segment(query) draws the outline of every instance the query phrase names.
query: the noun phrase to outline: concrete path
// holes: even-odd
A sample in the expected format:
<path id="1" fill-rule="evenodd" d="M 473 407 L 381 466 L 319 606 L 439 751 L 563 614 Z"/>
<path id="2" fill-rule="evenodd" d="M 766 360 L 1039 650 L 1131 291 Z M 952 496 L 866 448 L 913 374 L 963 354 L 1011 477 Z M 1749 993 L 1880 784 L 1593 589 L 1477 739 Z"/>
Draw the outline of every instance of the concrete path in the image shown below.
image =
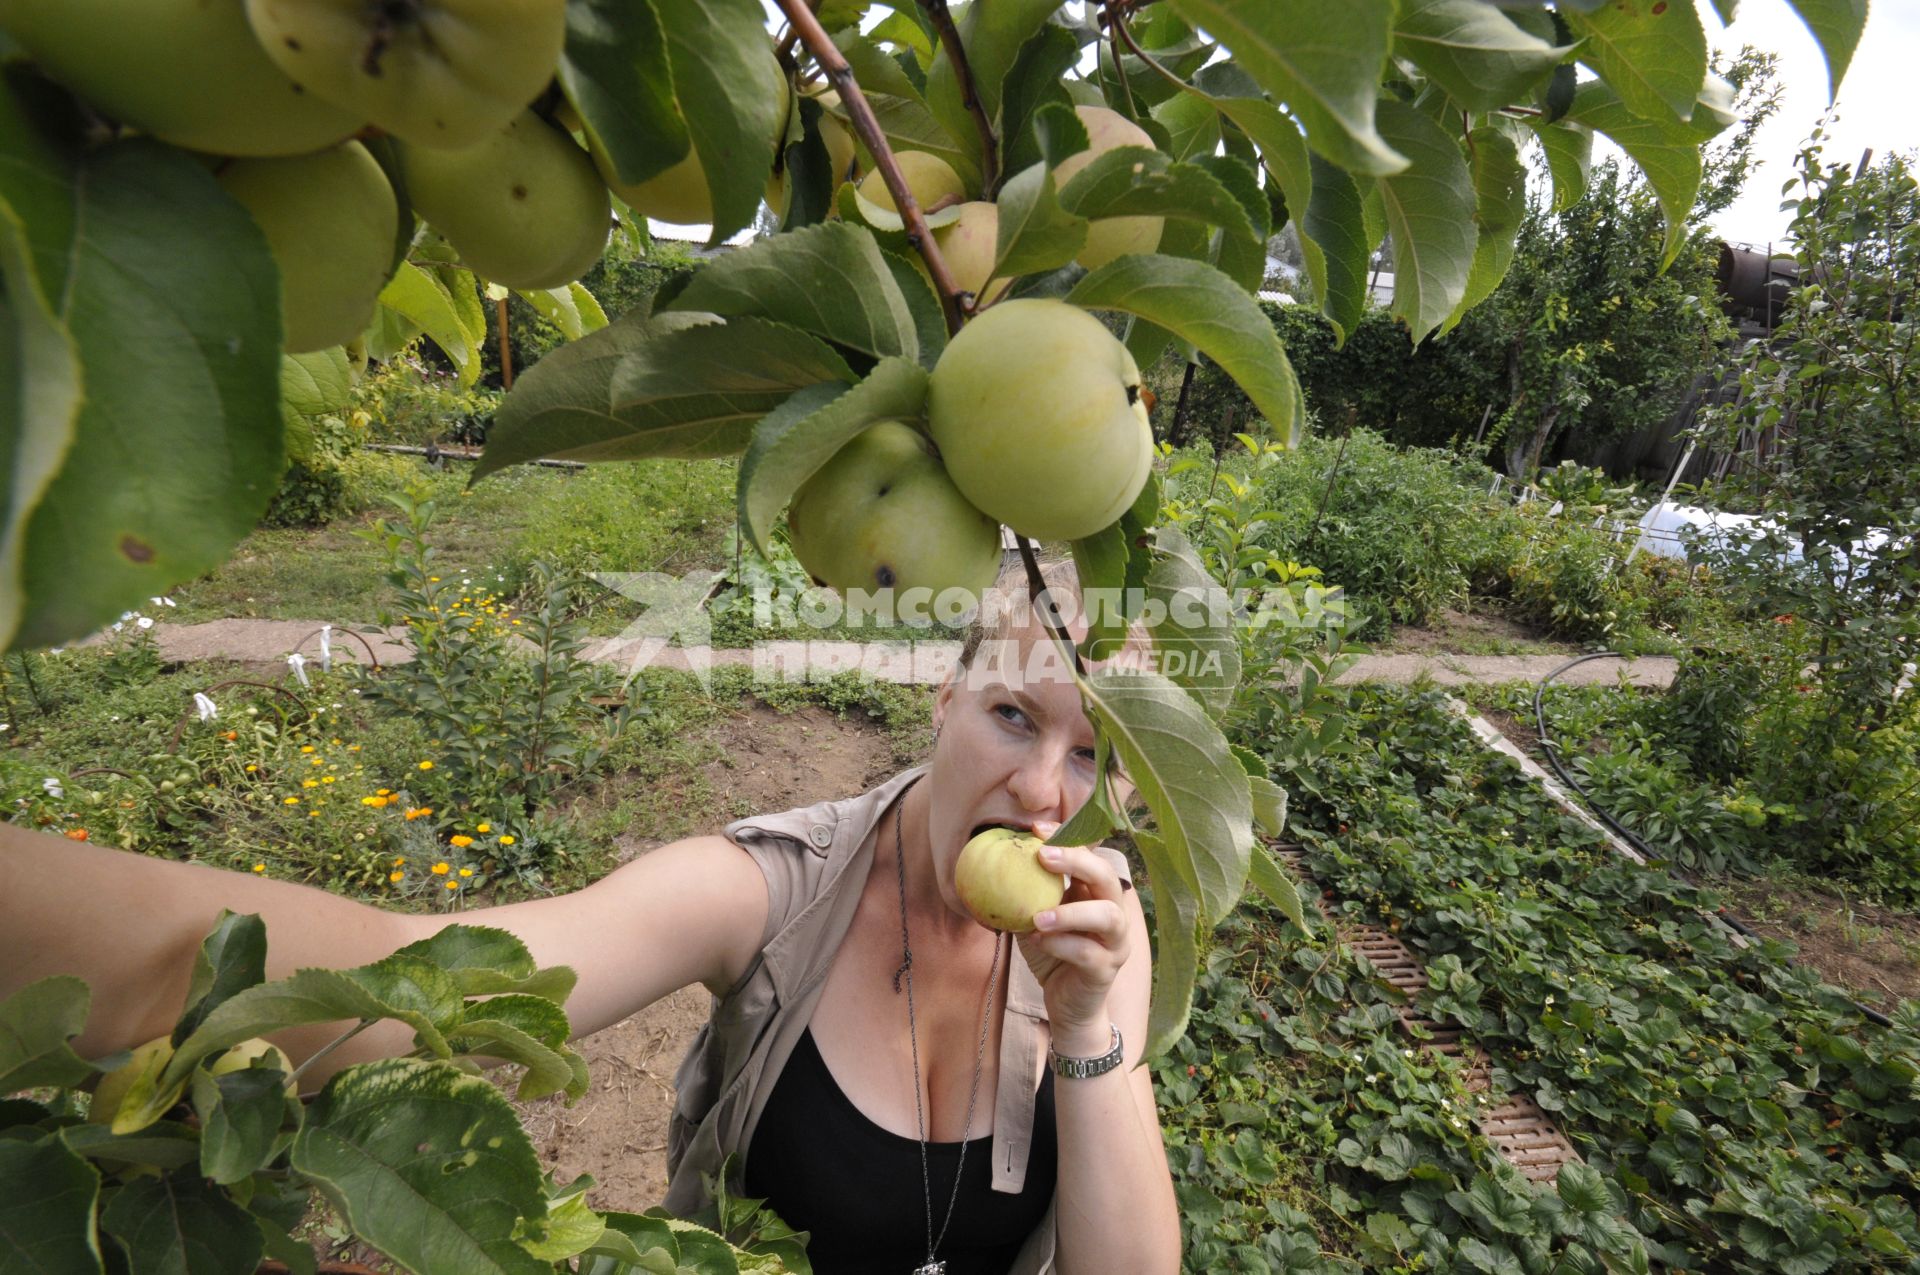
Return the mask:
<path id="1" fill-rule="evenodd" d="M 589 643 L 582 654 L 591 661 L 631 667 L 637 658 L 643 666 L 688 671 L 729 666 L 752 667 L 760 677 L 791 681 L 816 680 L 846 671 L 865 671 L 878 679 L 903 683 L 939 684 L 958 656 L 957 641 L 894 642 L 802 641 L 766 642 L 755 648 L 652 648 L 653 644 L 606 637 Z M 298 650 L 311 662 L 319 661 L 321 621 L 226 619 L 196 624 L 157 624 L 154 629 L 162 659 L 172 662 L 220 659 L 283 665 L 289 653 Z M 1363 656 L 1341 680 L 1409 683 L 1426 674 L 1438 685 L 1536 681 L 1566 661 L 1561 655 L 1495 656 L 1406 653 Z M 328 642 L 335 659 L 364 660 L 369 652 L 382 664 L 404 663 L 412 658 L 402 627 L 333 626 Z M 1636 686 L 1665 687 L 1673 677 L 1674 661 L 1668 656 L 1634 660 L 1594 660 L 1573 669 L 1559 679 L 1564 684 L 1614 684 L 1623 669 L 1629 681 Z"/>

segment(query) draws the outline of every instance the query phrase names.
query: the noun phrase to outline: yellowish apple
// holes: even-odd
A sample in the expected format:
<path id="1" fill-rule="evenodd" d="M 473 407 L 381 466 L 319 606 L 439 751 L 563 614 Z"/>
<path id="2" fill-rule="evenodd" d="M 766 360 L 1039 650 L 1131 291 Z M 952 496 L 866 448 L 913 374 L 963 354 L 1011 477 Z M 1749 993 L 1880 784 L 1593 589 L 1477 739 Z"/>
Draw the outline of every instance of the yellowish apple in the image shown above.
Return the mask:
<path id="1" fill-rule="evenodd" d="M 1000 302 L 969 322 L 947 345 L 931 374 L 928 407 L 930 431 L 954 484 L 971 503 L 1018 532 L 1042 540 L 1075 540 L 1110 526 L 1135 501 L 1152 468 L 1153 442 L 1138 369 L 1125 346 L 1087 311 L 1057 300 L 1025 298 Z"/>
<path id="2" fill-rule="evenodd" d="M 589 124 L 586 128 L 589 152 L 607 186 L 640 215 L 676 225 L 712 225 L 713 204 L 707 177 L 696 146 L 669 168 L 639 183 L 622 182 L 606 149 Z M 771 115 L 767 146 L 768 157 L 785 141 L 792 92 L 784 71 L 770 49 L 760 83 L 741 86 L 740 93 L 763 95 L 743 100 L 780 104 Z M 765 194 L 778 213 L 786 202 L 771 180 Z"/>
<path id="3" fill-rule="evenodd" d="M 1034 929 L 1033 915 L 1060 905 L 1069 884 L 1068 878 L 1045 869 L 1037 858 L 1044 841 L 1025 832 L 1004 827 L 987 829 L 970 839 L 963 849 L 955 866 L 955 889 L 968 911 L 983 925 L 996 930 L 1024 933 Z"/>
<path id="4" fill-rule="evenodd" d="M 1161 217 L 1139 216 L 1099 219 L 1090 223 L 1086 242 L 1074 259 L 1089 271 L 1128 253 L 1150 253 L 1156 250 L 1165 224 Z M 1155 147 L 1153 139 L 1144 130 L 1117 112 L 1107 108 L 1083 105 L 1074 108 L 1089 136 L 1089 148 L 1068 157 L 1053 170 L 1057 185 L 1062 187 L 1101 155 L 1120 146 Z"/>
<path id="5" fill-rule="evenodd" d="M 883 421 L 862 432 L 833 455 L 797 492 L 788 509 L 790 539 L 797 558 L 817 580 L 840 589 L 930 589 L 935 597 L 949 587 L 981 592 L 991 585 L 1000 569 L 1001 545 L 998 524 L 967 502 L 955 488 L 927 440 L 916 430 L 898 421 Z"/>
<path id="6" fill-rule="evenodd" d="M 582 276 L 600 259 L 611 228 L 611 207 L 607 189 L 586 152 L 565 133 L 528 110 L 487 141 L 462 151 L 401 145 L 408 192 L 417 211 L 446 237 L 463 262 L 481 276 L 514 289 L 555 288 Z"/>
<path id="7" fill-rule="evenodd" d="M 459 148 L 479 144 L 522 112 L 551 82 L 564 44 L 566 0 L 246 0 L 247 16 L 266 51 L 284 72 L 314 93 L 414 145 Z"/>
<path id="8" fill-rule="evenodd" d="M 0 23 L 45 72 L 109 118 L 181 147 L 229 156 L 272 156 L 298 154 L 330 146 L 353 134 L 365 120 L 308 92 L 275 65 L 256 38 L 241 0 L 7 0 L 0 4 Z"/>
<path id="9" fill-rule="evenodd" d="M 90 1123 L 111 1125 L 114 1133 L 136 1132 L 150 1124 L 174 1104 L 184 1089 L 185 1080 L 174 1086 L 170 1095 L 160 1095 L 155 1087 L 174 1052 L 170 1036 L 161 1036 L 136 1047 L 129 1062 L 103 1076 L 94 1090 L 88 1117 Z"/>
<path id="10" fill-rule="evenodd" d="M 208 1066 L 209 1074 L 216 1077 L 260 1065 L 278 1069 L 287 1075 L 286 1090 L 293 1094 L 297 1088 L 291 1078 L 294 1068 L 289 1058 L 279 1047 L 258 1036 L 235 1044 L 215 1058 Z"/>
<path id="11" fill-rule="evenodd" d="M 933 237 L 956 284 L 962 290 L 975 294 L 977 305 L 983 306 L 997 299 L 1011 285 L 1012 279 L 991 275 L 997 252 L 998 210 L 994 202 L 971 201 L 960 205 L 958 220 L 933 230 Z M 931 282 L 931 277 L 920 254 L 915 251 L 908 260 Z"/>
<path id="12" fill-rule="evenodd" d="M 964 183 L 949 164 L 929 152 L 908 150 L 895 153 L 895 158 L 910 192 L 923 214 L 967 198 Z M 881 171 L 876 167 L 861 179 L 856 188 L 863 205 L 862 212 L 870 222 L 885 229 L 899 229 L 904 223 Z"/>
<path id="13" fill-rule="evenodd" d="M 392 262 L 397 231 L 398 203 L 380 166 L 360 143 L 351 141 L 329 150 L 299 157 L 234 160 L 215 175 L 222 186 L 250 212 L 265 235 L 281 275 L 285 349 L 293 354 L 342 344 L 360 336 L 372 318 Z"/>

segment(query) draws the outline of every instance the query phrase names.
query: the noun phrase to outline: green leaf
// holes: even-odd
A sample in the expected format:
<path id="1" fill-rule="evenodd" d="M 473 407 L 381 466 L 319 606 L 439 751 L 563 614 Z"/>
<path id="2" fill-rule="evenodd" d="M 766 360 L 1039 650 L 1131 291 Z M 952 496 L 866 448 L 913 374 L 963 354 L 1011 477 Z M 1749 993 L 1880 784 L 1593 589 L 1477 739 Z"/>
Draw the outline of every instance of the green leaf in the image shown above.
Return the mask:
<path id="1" fill-rule="evenodd" d="M 622 183 L 636 184 L 664 172 L 685 158 L 691 148 L 691 136 L 675 95 L 667 40 L 653 0 L 570 0 L 566 7 L 567 32 L 564 53 L 557 72 L 562 89 L 604 149 Z"/>
<path id="2" fill-rule="evenodd" d="M 1288 792 L 1264 775 L 1255 774 L 1248 777 L 1256 827 L 1266 836 L 1278 836 L 1284 831 L 1288 807 Z"/>
<path id="3" fill-rule="evenodd" d="M 1166 862 L 1167 852 L 1158 836 L 1136 830 L 1132 838 L 1149 865 L 1155 908 L 1153 979 L 1149 1007 L 1148 1038 L 1143 1047 L 1143 1057 L 1150 1058 L 1165 1054 L 1183 1037 L 1191 1010 L 1194 986 L 1198 975 L 1201 929 L 1194 896 L 1180 888 L 1170 872 L 1163 877 L 1158 866 Z"/>
<path id="4" fill-rule="evenodd" d="M 201 1130 L 179 1121 L 161 1120 L 130 1134 L 115 1134 L 108 1125 L 91 1123 L 68 1124 L 59 1130 L 58 1137 L 72 1151 L 94 1161 L 110 1160 L 155 1167 L 165 1170 L 197 1163 Z"/>
<path id="5" fill-rule="evenodd" d="M 1402 0 L 1395 28 L 1395 49 L 1440 84 L 1457 103 L 1474 111 L 1488 111 L 1522 102 L 1535 83 L 1549 74 L 1566 51 L 1532 35 L 1484 0 Z"/>
<path id="6" fill-rule="evenodd" d="M 1069 263 L 1085 244 L 1088 227 L 1086 221 L 1060 207 L 1052 171 L 1045 162 L 1037 162 L 1010 178 L 1003 187 L 998 202 L 996 261 L 992 275 L 1010 276 L 1051 271 Z"/>
<path id="7" fill-rule="evenodd" d="M 513 1108 L 491 1083 L 446 1065 L 410 1059 L 387 1059 L 350 1067 L 336 1074 L 313 1102 L 292 1147 L 292 1168 L 319 1187 L 354 1234 L 410 1270 L 458 1270 L 465 1275 L 552 1275 L 554 1266 L 527 1253 L 513 1238 L 520 1223 L 546 1217 L 539 1162 Z"/>
<path id="8" fill-rule="evenodd" d="M 441 928 L 432 935 L 398 949 L 395 954 L 416 957 L 440 966 L 453 978 L 463 997 L 513 992 L 542 997 L 562 1005 L 574 986 L 576 974 L 569 966 L 537 967 L 523 941 L 508 931 L 492 927 L 454 923 Z"/>
<path id="9" fill-rule="evenodd" d="M 856 31 L 848 30 L 837 33 L 834 41 L 848 61 L 892 150 L 921 150 L 941 158 L 955 170 L 969 190 L 979 189 L 981 177 L 977 133 L 970 123 L 966 132 L 956 136 L 936 117 L 918 87 L 890 54 Z"/>
<path id="10" fill-rule="evenodd" d="M 1183 89 L 1154 107 L 1151 114 L 1169 132 L 1170 144 L 1166 153 L 1176 160 L 1187 161 L 1215 154 L 1222 141 L 1220 114 L 1206 94 L 1193 91 L 1191 86 L 1183 84 Z"/>
<path id="11" fill-rule="evenodd" d="M 1197 347 L 1233 378 L 1283 440 L 1297 440 L 1305 431 L 1305 415 L 1298 380 L 1270 320 L 1247 293 L 1210 265 L 1158 255 L 1125 255 L 1088 274 L 1068 293 L 1067 301 L 1090 309 L 1123 311 L 1155 324 Z"/>
<path id="12" fill-rule="evenodd" d="M 1394 245 L 1394 313 L 1408 323 L 1416 343 L 1449 317 L 1466 293 L 1475 251 L 1475 196 L 1473 179 L 1458 145 L 1433 121 L 1395 99 L 1382 99 L 1378 118 L 1383 135 L 1412 162 L 1403 172 L 1376 180 Z"/>
<path id="13" fill-rule="evenodd" d="M 460 313 L 450 289 L 438 276 L 408 261 L 402 265 L 380 294 L 380 304 L 394 311 L 421 329 L 454 362 L 461 385 L 470 385 L 477 381 L 481 368 L 480 351 L 472 340 L 466 318 Z"/>
<path id="14" fill-rule="evenodd" d="M 122 1185 L 100 1214 L 100 1227 L 124 1245 L 130 1269 L 182 1275 L 221 1275 L 254 1269 L 263 1253 L 264 1239 L 248 1214 L 222 1189 L 191 1170 L 179 1170 L 160 1177 L 140 1177 Z"/>
<path id="15" fill-rule="evenodd" d="M 565 1091 L 570 1103 L 584 1095 L 588 1085 L 584 1068 L 574 1067 L 575 1054 L 564 1046 L 568 1024 L 564 1015 L 539 998 L 505 996 L 484 1002 L 448 1036 L 450 1045 L 461 1053 L 496 1057 L 527 1069 L 514 1095 L 516 1101 L 526 1101 Z M 530 1007 L 544 1004 L 542 1011 Z"/>
<path id="16" fill-rule="evenodd" d="M 1250 881 L 1287 919 L 1304 932 L 1311 933 L 1296 883 L 1289 872 L 1274 859 L 1264 846 L 1255 844 L 1250 860 Z M 1261 782 L 1258 776 L 1249 776 L 1250 781 Z"/>
<path id="17" fill-rule="evenodd" d="M 1088 631 L 1081 645 L 1082 657 L 1090 661 L 1097 661 L 1117 651 L 1127 635 L 1123 592 L 1126 587 L 1130 553 L 1123 519 L 1089 536 L 1070 543 L 1088 623 Z"/>
<path id="18" fill-rule="evenodd" d="M 30 983 L 0 1003 L 0 1095 L 42 1086 L 74 1087 L 95 1074 L 97 1069 L 74 1052 L 68 1043 L 83 1032 L 90 1005 L 90 991 L 84 980 L 68 975 L 55 975 Z"/>
<path id="19" fill-rule="evenodd" d="M 1072 33 L 1057 25 L 1047 24 L 1022 48 L 1005 79 L 996 127 L 1001 147 L 1001 192 L 994 197 L 1002 202 L 1007 178 L 1041 160 L 1042 154 L 1033 124 L 1040 110 L 1051 105 L 1072 115 L 1072 100 L 1062 81 L 1077 60 L 1079 45 Z"/>
<path id="20" fill-rule="evenodd" d="M 169 1038 L 176 1047 L 192 1034 L 209 1013 L 237 993 L 264 982 L 267 945 L 264 924 L 257 914 L 238 914 L 223 908 L 211 932 L 198 948 L 186 998 L 186 1008 Z"/>
<path id="21" fill-rule="evenodd" d="M 1645 119 L 1630 112 L 1610 86 L 1596 81 L 1581 85 L 1565 122 L 1580 124 L 1605 135 L 1622 148 L 1646 176 L 1666 216 L 1667 232 L 1662 267 L 1670 264 L 1678 254 L 1701 179 L 1702 161 L 1696 130 L 1670 119 Z"/>
<path id="22" fill-rule="evenodd" d="M 1311 197 L 1301 229 L 1302 244 L 1313 243 L 1321 249 L 1325 264 L 1325 283 L 1316 293 L 1321 312 L 1333 326 L 1341 346 L 1363 317 L 1370 298 L 1369 268 L 1372 248 L 1368 245 L 1361 189 L 1350 174 L 1315 156 L 1311 165 L 1312 178 Z"/>
<path id="23" fill-rule="evenodd" d="M 1613 1211 L 1613 1203 L 1600 1173 L 1590 1165 L 1576 1162 L 1561 1167 L 1555 1182 L 1556 1191 L 1560 1199 L 1570 1210 L 1580 1213 L 1600 1213 Z"/>
<path id="24" fill-rule="evenodd" d="M 916 251 L 911 258 L 892 251 L 883 251 L 882 257 L 911 314 L 916 334 L 919 365 L 931 372 L 948 340 L 944 309 Z"/>
<path id="25" fill-rule="evenodd" d="M 43 646 L 85 636 L 142 600 L 213 569 L 252 528 L 279 486 L 284 460 L 279 382 L 281 334 L 277 272 L 260 230 L 195 157 L 142 138 L 90 150 L 65 176 L 38 166 L 45 153 L 25 154 L 6 137 L 25 127 L 16 121 L 0 125 L 0 194 L 16 224 L 33 250 L 36 273 L 82 361 L 83 394 L 67 463 L 46 483 L 27 523 L 19 582 L 25 606 L 13 638 L 21 646 Z M 35 371 L 33 433 L 5 432 L 9 450 L 30 441 L 27 472 L 6 479 L 10 520 L 57 450 L 71 389 L 54 330 L 18 306 L 10 277 L 7 307 L 12 324 L 37 328 L 31 349 L 56 361 Z M 54 179 L 71 183 L 73 224 L 57 266 L 47 265 L 60 226 L 26 225 L 22 217 L 60 219 L 68 210 L 46 195 Z M 12 372 L 11 401 L 20 401 L 20 373 Z M 6 603 L 0 622 L 11 628 L 12 604 Z"/>
<path id="26" fill-rule="evenodd" d="M 568 341 L 576 340 L 607 325 L 607 318 L 597 302 L 583 285 L 576 281 L 563 286 L 549 289 L 515 290 L 533 309 L 559 329 Z"/>
<path id="27" fill-rule="evenodd" d="M 1104 735 L 1096 732 L 1094 772 L 1102 781 L 1093 785 L 1085 802 L 1048 840 L 1048 844 L 1063 846 L 1082 846 L 1100 843 L 1127 822 L 1115 809 L 1112 799 L 1110 769 L 1111 743 Z"/>
<path id="28" fill-rule="evenodd" d="M 1355 173 L 1374 176 L 1400 171 L 1407 162 L 1375 128 L 1376 93 L 1392 40 L 1393 0 L 1350 0 L 1334 5 L 1311 0 L 1263 0 L 1258 4 L 1232 0 L 1169 0 L 1175 13 L 1216 38 L 1267 93 L 1288 105 L 1304 126 L 1308 143 L 1316 152 Z"/>
<path id="29" fill-rule="evenodd" d="M 549 1200 L 546 1217 L 525 1227 L 516 1240 L 532 1255 L 546 1262 L 562 1262 L 586 1251 L 598 1242 L 607 1229 L 599 1215 L 592 1210 L 583 1190 Z"/>
<path id="30" fill-rule="evenodd" d="M 1512 140 L 1498 128 L 1483 125 L 1470 133 L 1470 167 L 1476 194 L 1475 215 L 1476 243 L 1465 294 L 1440 328 L 1442 336 L 1457 325 L 1468 309 L 1490 296 L 1507 272 L 1514 255 L 1518 232 L 1527 212 L 1526 169 Z"/>
<path id="31" fill-rule="evenodd" d="M 1788 0 L 1820 45 L 1828 70 L 1830 102 L 1834 100 L 1860 40 L 1868 16 L 1868 0 Z"/>
<path id="32" fill-rule="evenodd" d="M 842 222 L 832 222 L 762 239 L 733 251 L 702 268 L 667 308 L 676 311 L 704 311 L 727 316 L 751 316 L 783 323 L 877 359 L 893 354 L 917 360 L 919 353 L 914 319 L 870 231 Z"/>
<path id="33" fill-rule="evenodd" d="M 1252 837 L 1250 800 L 1244 773 L 1214 722 L 1189 693 L 1158 673 L 1143 671 L 1095 671 L 1080 682 L 1084 702 L 1113 747 L 1128 777 L 1153 813 L 1158 858 L 1147 856 L 1158 900 L 1184 895 L 1197 901 L 1196 914 L 1211 924 L 1225 915 L 1239 898 L 1246 880 Z"/>
<path id="34" fill-rule="evenodd" d="M 280 376 L 282 402 L 286 408 L 304 416 L 317 416 L 341 411 L 348 406 L 355 375 L 343 347 L 336 346 L 318 351 L 283 355 Z"/>
<path id="35" fill-rule="evenodd" d="M 1142 147 L 1117 147 L 1096 157 L 1060 190 L 1060 203 L 1069 213 L 1090 220 L 1129 216 L 1156 216 L 1189 220 L 1223 228 L 1229 235 L 1263 240 L 1241 201 L 1211 171 L 1197 163 L 1179 163 L 1163 152 Z"/>
<path id="36" fill-rule="evenodd" d="M 1705 33 L 1695 4 L 1669 0 L 1613 0 L 1586 13 L 1569 7 L 1562 14 L 1574 32 L 1585 37 L 1578 57 L 1615 91 L 1632 115 L 1658 120 L 1689 121 L 1706 76 L 1708 63 Z"/>
<path id="37" fill-rule="evenodd" d="M 801 486 L 851 440 L 881 420 L 917 421 L 924 409 L 929 374 L 916 363 L 892 357 L 877 364 L 870 375 L 850 387 L 840 382 L 811 386 L 759 421 L 738 472 L 737 499 L 740 521 L 755 546 L 765 554 L 775 519 Z"/>
<path id="38" fill-rule="evenodd" d="M 470 483 L 509 465 L 547 456 L 566 456 L 578 449 L 590 454 L 631 435 L 633 428 L 612 414 L 611 383 L 621 360 L 654 340 L 695 325 L 713 324 L 715 316 L 692 313 L 672 313 L 649 317 L 635 313 L 575 342 L 557 348 L 522 373 L 496 413 Z"/>
<path id="39" fill-rule="evenodd" d="M 1560 212 L 1572 207 L 1584 197 L 1591 167 L 1593 135 L 1591 128 L 1576 122 L 1545 123 L 1533 117 L 1525 122 L 1535 131 L 1547 159 L 1553 182 L 1553 211 Z"/>
<path id="40" fill-rule="evenodd" d="M 957 25 L 976 93 L 989 121 L 999 115 L 1004 81 L 1024 46 L 1037 35 L 1058 5 L 1056 0 L 996 0 L 992 3 L 970 4 L 957 13 Z M 978 126 L 963 102 L 955 67 L 943 47 L 937 50 L 926 82 L 925 99 L 933 114 L 976 162 L 982 153 Z"/>
<path id="41" fill-rule="evenodd" d="M 200 1173 L 218 1183 L 230 1185 L 244 1180 L 268 1164 L 277 1152 L 276 1144 L 290 1102 L 285 1088 L 287 1074 L 276 1067 L 246 1068 L 213 1077 L 203 1068 L 196 1068 L 191 1079 L 193 1105 L 202 1122 L 198 1144 Z"/>
<path id="42" fill-rule="evenodd" d="M 783 71 L 771 53 L 760 0 L 673 0 L 660 27 L 667 47 L 674 93 L 709 187 L 714 217 L 708 246 L 716 246 L 754 222 L 775 157 L 775 143 L 788 107 Z"/>
<path id="43" fill-rule="evenodd" d="M 1241 656 L 1226 592 L 1206 570 L 1192 546 L 1178 530 L 1164 526 L 1155 533 L 1155 547 L 1146 578 L 1147 599 L 1159 620 L 1152 631 L 1157 666 L 1172 680 L 1186 688 L 1216 718 L 1229 706 L 1241 672 Z"/>
<path id="44" fill-rule="evenodd" d="M 97 1170 L 51 1135 L 36 1141 L 0 1139 L 0 1236 L 6 1236 L 7 1269 L 25 1272 L 57 1272 L 79 1275 L 104 1270 L 94 1219 L 100 1182 Z"/>
<path id="45" fill-rule="evenodd" d="M 601 440 L 591 448 L 573 447 L 567 453 L 582 460 L 629 459 L 660 456 L 705 457 L 738 453 L 749 444 L 754 423 L 796 391 L 826 380 L 852 381 L 855 376 L 835 350 L 811 335 L 785 325 L 754 318 L 736 318 L 723 325 L 701 325 L 663 334 L 628 354 L 615 371 L 611 387 L 612 413 L 624 428 L 621 436 Z"/>

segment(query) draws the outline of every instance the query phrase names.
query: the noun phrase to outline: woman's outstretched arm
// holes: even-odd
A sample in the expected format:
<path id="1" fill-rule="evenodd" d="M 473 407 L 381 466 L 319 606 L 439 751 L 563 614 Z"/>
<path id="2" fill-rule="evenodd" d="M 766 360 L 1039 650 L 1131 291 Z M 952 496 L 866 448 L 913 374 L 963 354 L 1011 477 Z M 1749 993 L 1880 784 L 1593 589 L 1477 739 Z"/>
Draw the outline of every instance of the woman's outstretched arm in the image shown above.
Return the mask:
<path id="1" fill-rule="evenodd" d="M 97 1057 L 165 1035 L 181 1014 L 197 948 L 224 909 L 261 915 L 267 932 L 269 981 L 306 967 L 345 968 L 375 961 L 452 923 L 494 926 L 519 936 L 540 966 L 568 964 L 579 978 L 566 1007 L 575 1038 L 591 1033 L 694 981 L 722 991 L 741 975 L 758 947 L 768 908 L 764 880 L 746 853 L 720 837 L 696 837 L 664 846 L 573 893 L 451 914 L 404 914 L 307 886 L 97 846 L 0 822 L 0 999 L 50 974 L 76 974 L 93 988 L 90 1015 L 75 1048 L 82 1056 Z M 390 1020 L 364 1030 L 301 1077 L 309 1093 L 334 1072 L 352 1063 L 411 1052 L 412 1028 Z M 270 1036 L 298 1065 L 353 1025 L 346 1021 L 286 1029 Z"/>

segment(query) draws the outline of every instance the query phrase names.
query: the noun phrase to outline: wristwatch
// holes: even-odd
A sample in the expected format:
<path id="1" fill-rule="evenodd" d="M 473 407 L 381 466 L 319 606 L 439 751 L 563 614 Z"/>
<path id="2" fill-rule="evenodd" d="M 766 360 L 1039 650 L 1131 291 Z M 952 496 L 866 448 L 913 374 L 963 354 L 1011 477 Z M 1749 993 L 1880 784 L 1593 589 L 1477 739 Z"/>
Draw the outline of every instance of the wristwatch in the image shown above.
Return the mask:
<path id="1" fill-rule="evenodd" d="M 1077 1058 L 1060 1056 L 1049 1045 L 1049 1055 L 1054 1073 L 1058 1076 L 1071 1079 L 1084 1079 L 1101 1075 L 1118 1067 L 1122 1060 L 1122 1038 L 1117 1026 L 1110 1024 L 1112 1046 L 1105 1054 L 1088 1058 Z"/>

